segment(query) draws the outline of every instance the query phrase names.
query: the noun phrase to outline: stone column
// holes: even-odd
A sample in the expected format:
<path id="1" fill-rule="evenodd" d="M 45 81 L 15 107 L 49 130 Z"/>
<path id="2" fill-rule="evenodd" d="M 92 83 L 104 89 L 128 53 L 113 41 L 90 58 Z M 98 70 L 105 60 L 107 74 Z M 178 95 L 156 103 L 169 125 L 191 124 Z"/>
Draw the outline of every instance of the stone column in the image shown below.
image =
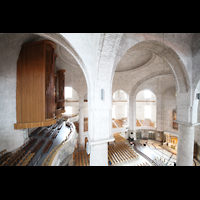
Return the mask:
<path id="1" fill-rule="evenodd" d="M 98 59 L 96 59 L 97 63 L 93 68 L 94 69 L 93 75 L 91 79 L 91 83 L 88 87 L 88 116 L 89 120 L 88 133 L 88 138 L 90 147 L 90 166 L 99 165 L 104 166 L 108 166 L 108 142 L 114 141 L 112 130 L 112 84 L 115 71 L 114 64 L 115 59 L 118 47 L 123 34 L 119 33 L 106 33 L 101 35 L 98 52 Z"/>
<path id="2" fill-rule="evenodd" d="M 156 97 L 156 130 L 159 131 L 163 131 L 163 111 L 162 107 L 163 109 L 162 104 L 162 96 L 161 94 L 157 94 Z"/>
<path id="3" fill-rule="evenodd" d="M 129 95 L 129 105 L 128 120 L 128 129 L 127 140 L 128 138 L 129 137 L 131 132 L 133 132 L 133 100 L 131 99 L 133 99 L 132 95 Z"/>
<path id="4" fill-rule="evenodd" d="M 177 98 L 177 115 L 178 131 L 178 137 L 177 158 L 177 166 L 193 166 L 193 161 L 194 141 L 194 126 L 199 125 L 197 122 L 197 117 L 195 117 L 196 115 L 197 109 L 194 102 L 192 106 L 191 107 L 190 100 L 190 93 L 178 93 Z"/>
<path id="5" fill-rule="evenodd" d="M 136 97 L 135 99 L 133 95 L 129 95 L 129 135 L 132 131 L 134 135 L 134 140 L 136 140 Z"/>
<path id="6" fill-rule="evenodd" d="M 179 123 L 178 128 L 178 140 L 177 157 L 177 166 L 193 166 L 193 159 L 194 141 L 194 126 L 192 126 L 189 124 L 183 124 Z"/>
<path id="7" fill-rule="evenodd" d="M 85 141 L 84 126 L 84 97 L 80 97 L 79 102 L 79 130 L 78 141 L 78 145 L 79 149 L 84 149 L 85 147 Z"/>
<path id="8" fill-rule="evenodd" d="M 89 127 L 89 132 L 88 137 L 90 148 L 90 166 L 107 166 L 108 164 L 108 142 L 113 142 L 114 140 L 112 132 L 112 122 L 111 124 L 112 119 L 111 114 L 111 110 L 101 107 L 101 109 L 92 109 L 91 115 L 92 113 L 92 115 L 89 119 L 89 123 L 91 123 Z"/>
<path id="9" fill-rule="evenodd" d="M 134 140 L 138 139 L 136 137 L 136 97 L 134 97 L 133 100 L 133 128 Z"/>
<path id="10" fill-rule="evenodd" d="M 106 142 L 101 141 L 101 143 L 97 144 L 99 143 L 93 143 L 91 146 L 91 152 L 92 152 L 90 156 L 90 166 L 107 166 L 108 164 L 108 142 L 104 141 Z"/>

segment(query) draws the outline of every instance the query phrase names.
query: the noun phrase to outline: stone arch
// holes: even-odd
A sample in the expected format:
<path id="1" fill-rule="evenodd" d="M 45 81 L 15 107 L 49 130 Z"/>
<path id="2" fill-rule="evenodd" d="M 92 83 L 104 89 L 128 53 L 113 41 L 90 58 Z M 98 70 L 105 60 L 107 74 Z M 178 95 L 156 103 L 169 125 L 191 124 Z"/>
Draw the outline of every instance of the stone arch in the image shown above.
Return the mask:
<path id="1" fill-rule="evenodd" d="M 167 74 L 163 75 L 158 73 L 155 73 L 151 74 L 141 79 L 132 89 L 130 95 L 134 97 L 135 98 L 138 92 L 139 87 L 140 87 L 146 83 L 147 82 L 151 80 L 152 79 L 160 77 L 169 75 L 172 76 L 174 75 L 172 74 Z M 176 86 L 176 91 L 177 89 L 177 84 Z M 152 92 L 154 93 L 153 90 Z"/>
<path id="2" fill-rule="evenodd" d="M 130 48 L 124 53 L 127 53 L 136 50 L 141 50 L 150 51 L 162 58 L 163 56 L 164 61 L 168 63 L 171 68 L 173 73 L 175 77 L 176 82 L 177 92 L 181 93 L 185 93 L 189 91 L 190 89 L 190 84 L 189 77 L 187 71 L 183 62 L 180 58 L 178 54 L 170 47 L 166 45 L 161 42 L 153 40 L 149 40 L 147 41 L 143 41 L 136 44 Z M 121 59 L 124 54 L 119 56 L 121 57 Z M 116 63 L 115 65 L 115 69 L 117 67 Z M 118 60 L 120 60 L 119 57 Z"/>
<path id="3" fill-rule="evenodd" d="M 119 89 L 115 89 L 112 93 L 112 97 L 113 95 L 116 91 L 121 90 L 127 94 L 127 99 L 129 95 L 129 94 L 126 89 L 125 89 L 117 88 Z"/>
<path id="4" fill-rule="evenodd" d="M 156 94 L 150 89 L 142 89 L 136 92 L 136 98 L 139 92 L 140 94 L 141 91 L 148 90 L 155 95 L 155 96 L 157 100 Z"/>
<path id="5" fill-rule="evenodd" d="M 32 33 L 34 34 L 42 36 L 50 40 L 51 40 L 57 44 L 61 46 L 65 49 L 72 55 L 79 65 L 82 70 L 86 80 L 87 86 L 88 88 L 89 84 L 89 78 L 85 64 L 84 65 L 83 61 L 76 51 L 75 49 L 69 41 L 60 34 L 58 33 Z"/>
<path id="6" fill-rule="evenodd" d="M 192 118 L 193 116 L 193 121 L 196 122 L 198 122 L 198 110 L 200 109 L 199 105 L 200 107 L 200 100 L 197 99 L 197 93 L 200 93 L 200 79 L 196 85 L 193 95 L 193 114 Z"/>
<path id="7" fill-rule="evenodd" d="M 82 70 L 86 80 L 87 86 L 88 88 L 90 84 L 90 81 L 89 76 L 87 70 L 87 69 L 81 57 L 77 52 L 71 43 L 59 33 L 31 33 L 31 34 L 40 36 L 49 40 L 51 40 L 57 44 L 61 46 L 69 52 L 74 58 L 75 59 Z M 63 59 L 63 55 L 60 55 L 62 58 Z M 1 34 L 7 34 L 5 33 L 0 33 Z M 20 52 L 20 48 L 19 50 L 18 54 Z M 60 54 L 60 49 L 59 52 L 58 50 L 59 54 Z"/>

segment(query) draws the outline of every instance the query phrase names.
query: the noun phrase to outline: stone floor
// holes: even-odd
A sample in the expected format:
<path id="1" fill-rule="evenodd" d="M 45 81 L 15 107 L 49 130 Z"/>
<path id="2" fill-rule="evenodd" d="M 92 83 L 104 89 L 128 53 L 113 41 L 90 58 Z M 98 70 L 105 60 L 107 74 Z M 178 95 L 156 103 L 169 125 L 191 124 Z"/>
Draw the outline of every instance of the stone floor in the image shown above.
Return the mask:
<path id="1" fill-rule="evenodd" d="M 174 166 L 175 161 L 176 163 L 177 155 L 177 151 L 169 147 L 163 146 L 161 143 L 161 142 L 153 140 L 140 140 L 136 141 L 141 143 L 139 144 L 143 144 L 140 146 L 140 150 L 147 155 L 159 165 L 162 166 Z M 199 162 L 195 159 L 193 159 L 193 166 L 199 166 Z M 147 145 L 145 146 L 143 146 L 144 141 Z"/>

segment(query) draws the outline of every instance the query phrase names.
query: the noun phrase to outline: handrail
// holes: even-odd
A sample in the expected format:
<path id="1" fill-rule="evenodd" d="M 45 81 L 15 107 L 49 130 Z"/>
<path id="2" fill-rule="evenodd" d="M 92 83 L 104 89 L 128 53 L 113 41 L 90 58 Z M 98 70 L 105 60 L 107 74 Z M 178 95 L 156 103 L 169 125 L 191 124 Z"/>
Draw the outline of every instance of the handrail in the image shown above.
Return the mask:
<path id="1" fill-rule="evenodd" d="M 77 115 L 77 116 L 69 118 L 67 121 L 68 122 L 75 122 L 79 120 L 79 115 Z"/>
<path id="2" fill-rule="evenodd" d="M 8 152 L 7 151 L 5 148 L 4 151 L 3 149 L 0 153 L 0 156 Z"/>
<path id="3" fill-rule="evenodd" d="M 62 160 L 58 163 L 59 159 L 59 155 L 61 156 L 62 152 L 63 154 L 62 149 L 63 151 L 71 145 L 69 144 L 74 142 L 76 143 L 77 134 L 76 129 L 74 124 L 69 122 L 71 124 L 70 127 L 70 132 L 66 138 L 65 140 L 64 140 L 58 145 L 54 148 L 46 158 L 43 163 L 42 166 L 55 166 L 59 164 Z M 67 155 L 65 154 L 64 156 L 66 157 Z M 75 144 L 74 147 L 75 149 Z"/>

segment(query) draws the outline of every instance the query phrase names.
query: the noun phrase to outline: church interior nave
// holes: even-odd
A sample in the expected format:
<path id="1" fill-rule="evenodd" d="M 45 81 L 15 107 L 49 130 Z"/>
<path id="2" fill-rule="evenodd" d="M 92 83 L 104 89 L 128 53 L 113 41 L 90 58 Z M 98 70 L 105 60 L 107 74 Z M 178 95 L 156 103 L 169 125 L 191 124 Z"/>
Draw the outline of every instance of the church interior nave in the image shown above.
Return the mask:
<path id="1" fill-rule="evenodd" d="M 200 73 L 199 67 L 200 61 L 200 34 L 196 33 L 0 33 L 0 166 L 7 166 L 199 166 L 200 158 Z"/>

